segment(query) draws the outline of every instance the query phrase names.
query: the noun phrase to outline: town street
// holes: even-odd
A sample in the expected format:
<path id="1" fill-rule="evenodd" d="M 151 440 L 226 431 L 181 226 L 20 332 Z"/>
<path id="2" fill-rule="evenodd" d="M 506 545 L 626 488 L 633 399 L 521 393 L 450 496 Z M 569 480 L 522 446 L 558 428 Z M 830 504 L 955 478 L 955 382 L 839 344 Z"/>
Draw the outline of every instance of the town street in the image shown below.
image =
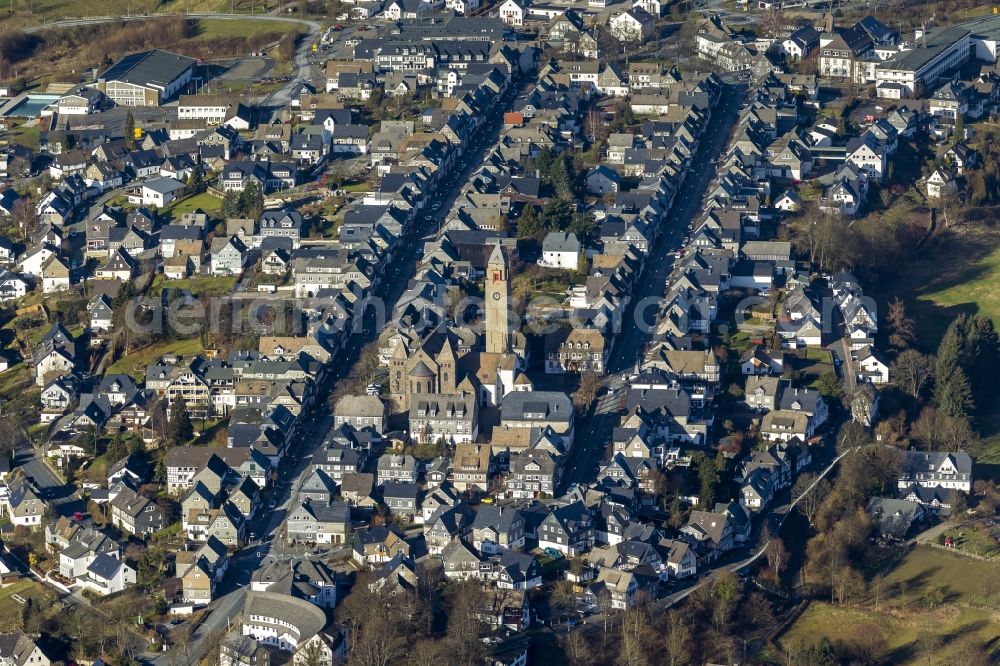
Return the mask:
<path id="1" fill-rule="evenodd" d="M 266 562 L 270 553 L 283 554 L 285 549 L 276 543 L 286 516 L 293 505 L 295 492 L 309 472 L 312 456 L 322 443 L 333 422 L 324 401 L 306 419 L 303 435 L 284 459 L 284 466 L 280 471 L 280 487 L 275 495 L 276 508 L 260 510 L 249 528 L 261 539 L 234 557 L 223 584 L 224 588 L 234 591 L 210 604 L 208 617 L 193 634 L 187 646 L 188 657 L 195 663 L 203 654 L 208 639 L 221 628 L 229 626 L 242 610 L 243 591 L 254 572 Z M 480 137 L 466 151 L 456 176 L 449 177 L 441 196 L 434 198 L 442 204 L 438 210 L 419 215 L 410 238 L 419 239 L 436 231 L 469 177 L 481 164 L 486 152 L 496 144 L 501 126 L 502 112 L 497 112 L 483 129 Z M 401 243 L 373 294 L 389 307 L 399 299 L 416 271 L 418 250 L 423 243 L 410 240 Z M 346 376 L 357 361 L 361 350 L 366 344 L 376 339 L 381 330 L 365 329 L 355 333 L 337 356 L 338 360 L 320 396 L 328 396 L 336 382 Z M 161 655 L 146 654 L 143 663 L 167 666 L 177 662 L 168 652 Z M 513 84 L 499 105 L 506 109 L 513 101 L 517 87 Z"/>
<path id="2" fill-rule="evenodd" d="M 625 312 L 621 328 L 609 355 L 607 365 L 609 371 L 604 386 L 612 385 L 619 374 L 630 372 L 644 351 L 651 332 L 648 327 L 655 325 L 651 320 L 659 313 L 660 302 L 666 291 L 665 282 L 675 263 L 669 253 L 681 244 L 689 225 L 701 211 L 703 195 L 715 176 L 715 159 L 724 150 L 746 93 L 746 86 L 727 85 L 705 132 L 706 139 L 702 141 L 689 169 L 681 189 L 644 266 L 643 274 L 636 282 L 635 291 Z M 613 429 L 618 423 L 617 409 L 593 409 L 577 421 L 577 442 L 569 454 L 563 481 L 566 486 L 587 481 L 593 478 L 597 464 L 603 457 Z M 642 315 L 647 323 L 644 327 L 636 326 L 636 305 L 643 307 Z"/>

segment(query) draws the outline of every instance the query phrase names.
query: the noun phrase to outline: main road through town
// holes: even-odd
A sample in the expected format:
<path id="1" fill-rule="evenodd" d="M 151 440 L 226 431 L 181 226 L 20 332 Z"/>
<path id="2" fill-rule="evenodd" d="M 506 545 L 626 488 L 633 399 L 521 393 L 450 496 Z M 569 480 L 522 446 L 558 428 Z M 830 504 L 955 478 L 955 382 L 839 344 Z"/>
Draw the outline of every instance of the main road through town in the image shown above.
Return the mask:
<path id="1" fill-rule="evenodd" d="M 717 106 L 705 130 L 697 152 L 686 172 L 680 191 L 662 224 L 661 231 L 654 242 L 621 323 L 621 327 L 610 352 L 607 364 L 609 375 L 604 384 L 614 384 L 619 374 L 630 372 L 644 352 L 666 291 L 666 280 L 673 268 L 672 250 L 680 246 L 690 224 L 702 210 L 702 198 L 716 174 L 716 159 L 726 147 L 747 91 L 746 84 L 725 85 Z M 604 456 L 607 443 L 618 420 L 617 399 L 599 400 L 578 422 L 574 447 L 569 454 L 563 484 L 584 483 L 595 476 L 595 467 Z"/>
<path id="2" fill-rule="evenodd" d="M 361 348 L 377 338 L 380 331 L 374 328 L 365 328 L 355 332 L 337 356 L 335 366 L 319 395 L 324 398 L 305 419 L 302 438 L 293 444 L 279 471 L 279 484 L 275 492 L 275 508 L 262 511 L 251 523 L 251 532 L 259 536 L 250 546 L 234 556 L 222 586 L 223 591 L 230 591 L 211 604 L 206 618 L 195 631 L 186 648 L 186 658 L 196 663 L 212 643 L 209 639 L 231 626 L 240 613 L 247 586 L 254 571 L 276 556 L 288 556 L 292 554 L 279 538 L 281 526 L 294 501 L 295 492 L 308 473 L 313 453 L 322 443 L 332 424 L 332 419 L 325 401 L 335 383 L 347 375 L 358 360 Z M 439 193 L 431 197 L 425 210 L 429 210 L 431 202 L 440 203 L 433 212 L 421 212 L 410 235 L 399 243 L 395 254 L 385 269 L 374 294 L 385 303 L 388 311 L 400 297 L 415 274 L 417 263 L 417 250 L 422 247 L 422 239 L 435 233 L 467 179 L 483 162 L 485 155 L 497 142 L 504 110 L 513 102 L 518 87 L 512 84 L 507 94 L 498 104 L 499 108 L 466 149 L 452 173 L 437 185 Z M 145 654 L 143 663 L 159 666 L 171 666 L 177 659 L 168 652 L 160 655 Z"/>

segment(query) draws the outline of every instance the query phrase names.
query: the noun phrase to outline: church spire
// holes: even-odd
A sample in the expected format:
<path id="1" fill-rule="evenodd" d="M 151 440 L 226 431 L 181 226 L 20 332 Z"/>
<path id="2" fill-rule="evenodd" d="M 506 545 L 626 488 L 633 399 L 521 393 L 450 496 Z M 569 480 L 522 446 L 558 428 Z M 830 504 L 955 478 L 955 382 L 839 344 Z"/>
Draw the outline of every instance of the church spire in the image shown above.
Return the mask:
<path id="1" fill-rule="evenodd" d="M 510 321 L 509 302 L 508 265 L 506 256 L 499 241 L 491 253 L 487 266 L 485 285 L 486 308 L 486 352 L 505 354 L 510 351 L 511 327 Z"/>

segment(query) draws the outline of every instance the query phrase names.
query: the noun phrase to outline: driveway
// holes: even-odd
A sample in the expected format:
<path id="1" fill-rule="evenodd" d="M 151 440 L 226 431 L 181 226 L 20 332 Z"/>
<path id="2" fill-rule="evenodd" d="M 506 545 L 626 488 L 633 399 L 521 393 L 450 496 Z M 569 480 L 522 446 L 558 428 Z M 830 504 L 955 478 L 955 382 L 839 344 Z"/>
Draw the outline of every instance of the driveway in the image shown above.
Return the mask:
<path id="1" fill-rule="evenodd" d="M 218 599 L 208 606 L 209 614 L 197 628 L 186 646 L 174 646 L 166 652 L 161 654 L 145 654 L 140 656 L 140 663 L 158 666 L 173 666 L 178 663 L 187 663 L 194 664 L 199 662 L 197 655 L 202 655 L 206 647 L 205 643 L 216 634 L 227 629 L 239 615 L 242 609 L 246 593 L 246 588 L 242 588 L 236 591 Z M 182 651 L 182 656 L 175 655 L 176 651 Z M 179 662 L 178 658 L 183 658 L 185 662 Z"/>
<path id="2" fill-rule="evenodd" d="M 16 466 L 20 468 L 33 479 L 43 498 L 52 504 L 57 514 L 63 516 L 71 516 L 75 511 L 85 511 L 85 505 L 79 493 L 71 486 L 65 484 L 56 475 L 44 460 L 43 452 L 31 446 L 24 446 L 15 451 L 14 461 Z"/>

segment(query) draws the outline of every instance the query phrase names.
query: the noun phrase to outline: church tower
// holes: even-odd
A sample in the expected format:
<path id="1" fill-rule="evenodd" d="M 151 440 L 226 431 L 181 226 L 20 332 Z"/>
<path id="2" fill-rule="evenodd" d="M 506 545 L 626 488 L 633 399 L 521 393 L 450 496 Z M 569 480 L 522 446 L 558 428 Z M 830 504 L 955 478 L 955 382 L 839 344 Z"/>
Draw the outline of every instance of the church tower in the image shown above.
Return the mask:
<path id="1" fill-rule="evenodd" d="M 457 380 L 456 355 L 450 338 L 446 329 L 443 333 L 444 339 L 442 347 L 435 360 L 438 366 L 439 379 L 438 380 L 438 392 L 443 394 L 452 395 L 457 394 Z"/>
<path id="2" fill-rule="evenodd" d="M 503 250 L 498 242 L 488 260 L 485 283 L 486 313 L 485 331 L 486 335 L 486 352 L 502 354 L 510 352 L 511 331 L 509 304 L 508 264 Z"/>

